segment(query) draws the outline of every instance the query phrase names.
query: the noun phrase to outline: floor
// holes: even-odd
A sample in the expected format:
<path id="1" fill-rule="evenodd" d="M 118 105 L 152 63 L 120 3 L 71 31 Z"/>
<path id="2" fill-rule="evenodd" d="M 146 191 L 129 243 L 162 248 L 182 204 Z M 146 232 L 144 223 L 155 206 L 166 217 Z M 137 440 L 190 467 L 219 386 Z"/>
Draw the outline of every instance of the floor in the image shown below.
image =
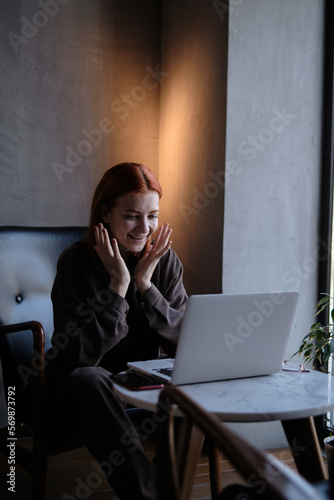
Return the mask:
<path id="1" fill-rule="evenodd" d="M 84 447 L 49 459 L 49 470 L 47 494 L 47 500 L 115 500 L 119 497 L 114 494 L 105 478 L 100 475 L 94 466 L 95 460 Z M 0 492 L 0 499 L 5 500 L 9 499 L 22 500 L 30 499 L 31 483 L 30 475 L 21 469 L 16 469 L 15 494 L 8 491 L 7 479 L 8 469 L 7 457 L 0 455 L 0 475 L 1 479 Z M 203 455 L 198 465 L 196 479 L 193 491 L 192 499 L 202 500 L 210 498 L 209 470 L 207 457 Z M 227 460 L 223 458 L 223 470 L 222 481 L 226 484 L 240 480 L 238 474 Z M 295 468 L 291 453 L 289 449 L 284 448 L 270 451 L 280 460 L 293 469 Z M 145 443 L 145 450 L 149 457 L 153 459 L 155 452 L 153 442 Z"/>

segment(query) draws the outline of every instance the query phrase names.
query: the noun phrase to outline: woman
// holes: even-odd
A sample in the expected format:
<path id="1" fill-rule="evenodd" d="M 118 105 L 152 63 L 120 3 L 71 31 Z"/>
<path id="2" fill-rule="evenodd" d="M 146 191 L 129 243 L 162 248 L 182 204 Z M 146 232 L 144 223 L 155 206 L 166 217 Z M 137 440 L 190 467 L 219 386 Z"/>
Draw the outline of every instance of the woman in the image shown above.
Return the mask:
<path id="1" fill-rule="evenodd" d="M 187 298 L 182 279 L 183 273 L 182 266 L 171 246 L 169 225 L 165 224 L 158 229 L 159 201 L 161 197 L 161 187 L 151 171 L 143 165 L 134 163 L 123 163 L 113 167 L 106 172 L 97 187 L 93 198 L 90 223 L 87 238 L 66 250 L 59 259 L 52 295 L 54 314 L 54 330 L 52 342 L 56 348 L 48 353 L 47 376 L 51 395 L 65 411 L 75 417 L 85 444 L 95 458 L 101 463 L 110 483 L 120 498 L 126 500 L 155 499 L 155 480 L 154 467 L 145 455 L 133 425 L 113 393 L 110 372 L 116 373 L 126 368 L 128 361 L 156 358 L 161 347 L 170 357 L 175 355 L 177 340 Z M 154 240 L 151 235 L 157 230 Z"/>

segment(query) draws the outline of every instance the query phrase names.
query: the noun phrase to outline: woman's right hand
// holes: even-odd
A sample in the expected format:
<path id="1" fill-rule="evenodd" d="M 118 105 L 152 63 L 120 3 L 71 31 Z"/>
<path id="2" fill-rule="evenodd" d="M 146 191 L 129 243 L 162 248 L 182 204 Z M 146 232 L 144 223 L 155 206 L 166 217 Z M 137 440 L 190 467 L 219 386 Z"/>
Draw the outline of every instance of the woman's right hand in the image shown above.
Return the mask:
<path id="1" fill-rule="evenodd" d="M 109 289 L 123 297 L 125 297 L 130 281 L 130 274 L 125 262 L 120 253 L 116 239 L 114 238 L 110 241 L 109 234 L 103 224 L 99 223 L 98 226 L 94 226 L 94 232 L 96 245 L 93 247 L 101 260 L 110 277 Z"/>

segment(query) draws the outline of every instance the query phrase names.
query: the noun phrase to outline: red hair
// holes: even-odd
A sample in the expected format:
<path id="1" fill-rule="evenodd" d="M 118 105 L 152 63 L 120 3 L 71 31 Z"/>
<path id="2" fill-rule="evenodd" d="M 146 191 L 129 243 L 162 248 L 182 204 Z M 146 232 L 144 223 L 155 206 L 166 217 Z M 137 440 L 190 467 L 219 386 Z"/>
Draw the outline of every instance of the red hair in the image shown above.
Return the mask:
<path id="1" fill-rule="evenodd" d="M 106 171 L 97 186 L 93 198 L 91 208 L 91 216 L 88 230 L 87 239 L 88 246 L 91 253 L 95 254 L 94 250 L 95 240 L 93 227 L 103 222 L 101 215 L 101 210 L 103 206 L 110 210 L 115 206 L 116 199 L 123 195 L 131 193 L 144 193 L 151 190 L 158 192 L 160 199 L 162 195 L 161 186 L 151 170 L 147 167 L 138 163 L 129 162 L 117 164 Z M 150 242 L 149 240 L 142 251 L 145 251 Z"/>

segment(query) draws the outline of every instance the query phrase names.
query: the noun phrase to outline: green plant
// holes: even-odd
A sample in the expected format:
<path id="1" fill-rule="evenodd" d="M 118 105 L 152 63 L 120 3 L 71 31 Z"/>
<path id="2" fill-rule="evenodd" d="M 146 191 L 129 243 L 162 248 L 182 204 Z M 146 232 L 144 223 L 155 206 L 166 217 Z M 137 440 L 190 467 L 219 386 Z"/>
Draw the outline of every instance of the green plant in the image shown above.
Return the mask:
<path id="1" fill-rule="evenodd" d="M 328 361 L 334 350 L 334 308 L 330 312 L 330 317 L 333 322 L 323 325 L 320 323 L 315 323 L 311 326 L 310 331 L 302 340 L 298 351 L 292 356 L 301 355 L 302 353 L 305 362 L 312 362 L 312 366 L 319 371 L 328 371 Z M 315 317 L 319 315 L 329 304 L 331 297 L 328 295 L 320 300 L 316 306 L 316 310 Z"/>

